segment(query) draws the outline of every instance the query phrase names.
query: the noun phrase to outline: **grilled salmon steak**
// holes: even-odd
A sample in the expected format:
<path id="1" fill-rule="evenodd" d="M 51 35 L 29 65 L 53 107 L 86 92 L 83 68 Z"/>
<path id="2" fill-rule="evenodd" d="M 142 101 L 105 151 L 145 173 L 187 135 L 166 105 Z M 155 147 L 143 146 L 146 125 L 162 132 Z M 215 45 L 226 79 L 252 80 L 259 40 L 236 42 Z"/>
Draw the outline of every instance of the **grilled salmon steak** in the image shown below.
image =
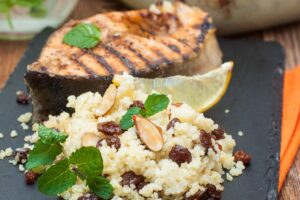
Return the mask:
<path id="1" fill-rule="evenodd" d="M 45 120 L 49 114 L 60 114 L 63 110 L 68 111 L 65 106 L 69 95 L 78 95 L 84 92 L 90 91 L 103 93 L 111 82 L 113 75 L 125 72 L 140 77 L 164 77 L 174 75 L 193 75 L 197 73 L 203 73 L 220 66 L 222 56 L 215 35 L 215 29 L 208 14 L 198 8 L 192 7 L 180 2 L 171 3 L 165 2 L 156 4 L 147 9 L 123 12 L 112 12 L 104 14 L 99 14 L 83 20 L 71 21 L 52 34 L 42 51 L 38 61 L 28 66 L 25 80 L 30 92 L 33 102 L 34 121 Z M 101 42 L 95 47 L 91 49 L 81 49 L 63 43 L 63 36 L 79 23 L 92 23 L 101 29 Z"/>

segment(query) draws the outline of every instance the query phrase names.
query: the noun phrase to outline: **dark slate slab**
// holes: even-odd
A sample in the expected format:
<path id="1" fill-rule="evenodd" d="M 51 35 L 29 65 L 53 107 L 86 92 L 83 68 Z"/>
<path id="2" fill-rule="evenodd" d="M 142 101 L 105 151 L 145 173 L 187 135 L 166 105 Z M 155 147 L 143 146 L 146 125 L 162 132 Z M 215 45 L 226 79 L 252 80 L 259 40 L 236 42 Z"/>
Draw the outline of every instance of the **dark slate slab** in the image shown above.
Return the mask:
<path id="1" fill-rule="evenodd" d="M 225 56 L 224 61 L 233 60 L 235 64 L 232 81 L 224 98 L 216 106 L 206 113 L 207 116 L 211 117 L 225 129 L 234 136 L 237 142 L 237 149 L 241 149 L 245 150 L 251 154 L 253 158 L 252 164 L 247 169 L 243 175 L 237 178 L 232 182 L 225 181 L 225 191 L 222 199 L 227 200 L 264 200 L 266 199 L 271 200 L 276 199 L 278 178 L 281 116 L 282 88 L 284 57 L 283 51 L 279 44 L 254 40 L 238 40 L 220 39 L 220 44 Z M 5 133 L 5 138 L 0 141 L 0 150 L 9 147 L 16 148 L 22 146 L 24 142 L 23 138 L 31 132 L 29 131 L 23 131 L 16 119 L 19 115 L 31 110 L 31 106 L 26 106 L 18 105 L 15 101 L 15 94 L 17 90 L 26 90 L 23 81 L 23 76 L 27 65 L 36 60 L 42 47 L 53 30 L 47 29 L 33 39 L 15 71 L 10 78 L 5 88 L 0 93 L 0 132 Z M 23 174 L 10 164 L 7 159 L 0 162 L 0 199 L 11 200 L 38 200 L 57 199 L 54 197 L 46 197 L 39 193 L 35 187 L 26 186 L 23 180 Z M 11 130 L 16 129 L 19 134 L 17 138 L 13 139 L 9 136 Z M 243 131 L 245 136 L 238 136 L 238 131 Z M 224 111 L 227 109 L 231 110 L 227 115 Z"/>

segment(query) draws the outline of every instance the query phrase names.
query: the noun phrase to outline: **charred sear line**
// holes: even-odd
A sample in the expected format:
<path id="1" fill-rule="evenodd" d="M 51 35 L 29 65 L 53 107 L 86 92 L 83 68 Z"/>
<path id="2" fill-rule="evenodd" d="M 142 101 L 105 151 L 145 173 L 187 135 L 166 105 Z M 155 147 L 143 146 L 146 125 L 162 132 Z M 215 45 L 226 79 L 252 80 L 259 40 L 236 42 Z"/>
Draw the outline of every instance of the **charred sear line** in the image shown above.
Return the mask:
<path id="1" fill-rule="evenodd" d="M 87 74 L 91 77 L 97 77 L 97 74 L 91 69 L 85 65 L 81 62 L 79 60 L 78 56 L 76 54 L 72 54 L 71 59 L 78 64 L 78 65 L 84 69 Z"/>
<path id="2" fill-rule="evenodd" d="M 197 45 L 199 45 L 199 44 L 204 42 L 205 37 L 209 29 L 213 28 L 213 26 L 211 22 L 210 23 L 209 18 L 210 17 L 206 16 L 203 22 L 202 24 L 201 22 L 201 24 L 194 27 L 194 28 L 199 29 L 200 29 L 200 33 L 197 38 L 196 41 Z"/>
<path id="3" fill-rule="evenodd" d="M 186 41 L 185 39 L 177 39 L 177 41 L 186 46 L 187 47 L 188 47 L 196 53 L 198 53 L 198 50 L 197 52 L 196 48 L 191 47 Z"/>
<path id="4" fill-rule="evenodd" d="M 161 58 L 165 64 L 166 63 L 168 65 L 174 64 L 173 63 L 173 62 L 165 57 L 161 51 L 157 50 L 155 52 L 160 58 L 161 56 Z"/>
<path id="5" fill-rule="evenodd" d="M 180 52 L 182 51 L 175 45 L 173 44 L 169 44 L 167 45 L 169 48 L 170 49 L 180 55 L 181 55 L 183 60 L 188 60 L 189 59 L 189 55 L 188 54 L 184 54 Z"/>
<path id="6" fill-rule="evenodd" d="M 170 44 L 166 46 L 170 47 L 168 48 L 175 52 L 179 54 L 181 54 L 181 50 L 175 45 L 174 44 Z"/>
<path id="7" fill-rule="evenodd" d="M 158 68 L 158 66 L 156 64 L 152 63 L 147 59 L 139 52 L 135 49 L 130 46 L 127 48 L 132 52 L 144 62 L 145 62 L 145 64 L 153 70 L 157 70 Z"/>
<path id="8" fill-rule="evenodd" d="M 119 58 L 122 63 L 131 71 L 131 73 L 135 74 L 135 72 L 136 72 L 134 63 L 123 55 L 117 50 L 110 46 L 106 45 L 104 45 L 104 48 L 110 52 L 110 53 L 114 55 L 118 58 Z"/>
<path id="9" fill-rule="evenodd" d="M 103 56 L 97 54 L 90 50 L 85 50 L 85 52 L 95 58 L 97 61 L 99 63 L 108 71 L 110 75 L 113 75 L 114 73 L 114 71 L 110 64 L 107 62 Z"/>

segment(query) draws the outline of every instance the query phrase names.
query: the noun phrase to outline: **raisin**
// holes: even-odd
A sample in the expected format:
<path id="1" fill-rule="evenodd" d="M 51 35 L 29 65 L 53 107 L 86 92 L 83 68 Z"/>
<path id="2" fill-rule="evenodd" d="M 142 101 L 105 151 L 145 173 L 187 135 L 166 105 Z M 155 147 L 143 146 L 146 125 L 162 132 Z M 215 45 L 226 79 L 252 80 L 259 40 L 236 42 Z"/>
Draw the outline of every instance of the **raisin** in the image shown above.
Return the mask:
<path id="1" fill-rule="evenodd" d="M 145 109 L 144 105 L 142 101 L 133 101 L 133 103 L 128 107 L 130 108 L 134 107 L 138 107 L 142 109 Z"/>
<path id="2" fill-rule="evenodd" d="M 120 139 L 116 136 L 111 136 L 113 137 L 107 137 L 109 138 L 102 139 L 98 141 L 96 147 L 101 147 L 102 145 L 101 143 L 104 139 L 109 147 L 113 147 L 117 149 L 117 150 L 121 147 L 121 143 Z"/>
<path id="3" fill-rule="evenodd" d="M 120 126 L 116 123 L 112 121 L 109 122 L 99 123 L 97 126 L 98 131 L 110 136 L 112 136 L 116 134 L 117 135 L 119 135 L 123 133 L 123 132 Z"/>
<path id="4" fill-rule="evenodd" d="M 139 190 L 143 188 L 147 183 L 145 182 L 145 178 L 144 176 L 135 174 L 133 171 L 127 171 L 129 172 L 125 172 L 122 176 L 122 178 L 121 185 L 123 186 L 128 185 L 126 186 L 135 185 L 136 189 Z"/>
<path id="5" fill-rule="evenodd" d="M 187 197 L 185 195 L 184 200 L 207 200 L 209 198 L 206 191 L 203 191 L 199 190 L 199 191 L 194 194 L 194 195 Z"/>
<path id="6" fill-rule="evenodd" d="M 212 143 L 211 134 L 210 134 L 203 130 L 201 130 L 200 133 L 200 141 L 201 145 L 205 147 L 207 149 L 210 147 L 212 147 Z"/>
<path id="7" fill-rule="evenodd" d="M 208 184 L 206 187 L 206 191 L 209 197 L 214 199 L 217 200 L 221 199 L 222 193 L 222 191 L 217 190 L 215 186 L 211 184 Z"/>
<path id="8" fill-rule="evenodd" d="M 30 185 L 34 184 L 38 176 L 37 174 L 31 171 L 27 171 L 25 174 L 25 182 L 29 185 Z"/>
<path id="9" fill-rule="evenodd" d="M 168 131 L 170 128 L 174 128 L 174 127 L 176 123 L 180 123 L 181 122 L 178 118 L 174 118 L 168 123 L 167 128 Z"/>
<path id="10" fill-rule="evenodd" d="M 252 158 L 251 157 L 249 154 L 242 150 L 239 150 L 235 152 L 234 156 L 234 160 L 235 162 L 239 161 L 243 162 L 244 165 L 248 165 L 250 162 Z"/>
<path id="11" fill-rule="evenodd" d="M 225 131 L 221 129 L 217 129 L 213 130 L 211 134 L 213 135 L 216 140 L 224 139 L 226 137 L 224 135 Z"/>
<path id="12" fill-rule="evenodd" d="M 188 149 L 179 145 L 174 145 L 176 146 L 172 147 L 171 151 L 169 153 L 169 157 L 172 161 L 176 162 L 179 166 L 183 163 L 187 162 L 187 163 L 191 162 L 192 158 L 191 154 Z"/>
<path id="13" fill-rule="evenodd" d="M 29 99 L 30 99 L 28 95 L 24 92 L 23 91 L 19 91 L 18 90 L 16 99 L 17 103 L 25 105 L 29 103 Z"/>
<path id="14" fill-rule="evenodd" d="M 87 193 L 82 196 L 78 197 L 78 199 L 76 200 L 100 200 L 100 198 L 93 193 Z"/>
<path id="15" fill-rule="evenodd" d="M 16 148 L 15 156 L 15 160 L 17 163 L 18 164 L 23 164 L 27 162 L 27 160 L 30 149 L 26 148 L 18 148 L 17 150 Z"/>

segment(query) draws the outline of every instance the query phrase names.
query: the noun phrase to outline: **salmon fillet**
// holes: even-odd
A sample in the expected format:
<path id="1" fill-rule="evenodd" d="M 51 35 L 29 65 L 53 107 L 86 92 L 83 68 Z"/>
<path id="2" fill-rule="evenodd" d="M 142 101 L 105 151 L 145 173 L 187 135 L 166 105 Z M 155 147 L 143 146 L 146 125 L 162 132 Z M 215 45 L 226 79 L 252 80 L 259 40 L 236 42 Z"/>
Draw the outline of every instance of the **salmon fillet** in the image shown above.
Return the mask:
<path id="1" fill-rule="evenodd" d="M 28 66 L 25 80 L 30 91 L 33 102 L 34 120 L 39 121 L 46 119 L 49 114 L 57 114 L 66 109 L 65 104 L 69 95 L 78 95 L 87 91 L 96 91 L 103 93 L 111 81 L 114 74 L 127 73 L 141 77 L 162 77 L 174 75 L 192 75 L 198 73 L 203 73 L 220 66 L 222 56 L 215 35 L 215 29 L 208 14 L 197 8 L 188 6 L 180 2 L 172 3 L 159 3 L 147 9 L 132 11 L 98 14 L 87 19 L 69 22 L 52 34 L 42 51 L 38 61 Z M 101 29 L 101 41 L 94 49 L 82 49 L 63 44 L 63 36 L 75 26 L 81 23 L 92 23 Z"/>

